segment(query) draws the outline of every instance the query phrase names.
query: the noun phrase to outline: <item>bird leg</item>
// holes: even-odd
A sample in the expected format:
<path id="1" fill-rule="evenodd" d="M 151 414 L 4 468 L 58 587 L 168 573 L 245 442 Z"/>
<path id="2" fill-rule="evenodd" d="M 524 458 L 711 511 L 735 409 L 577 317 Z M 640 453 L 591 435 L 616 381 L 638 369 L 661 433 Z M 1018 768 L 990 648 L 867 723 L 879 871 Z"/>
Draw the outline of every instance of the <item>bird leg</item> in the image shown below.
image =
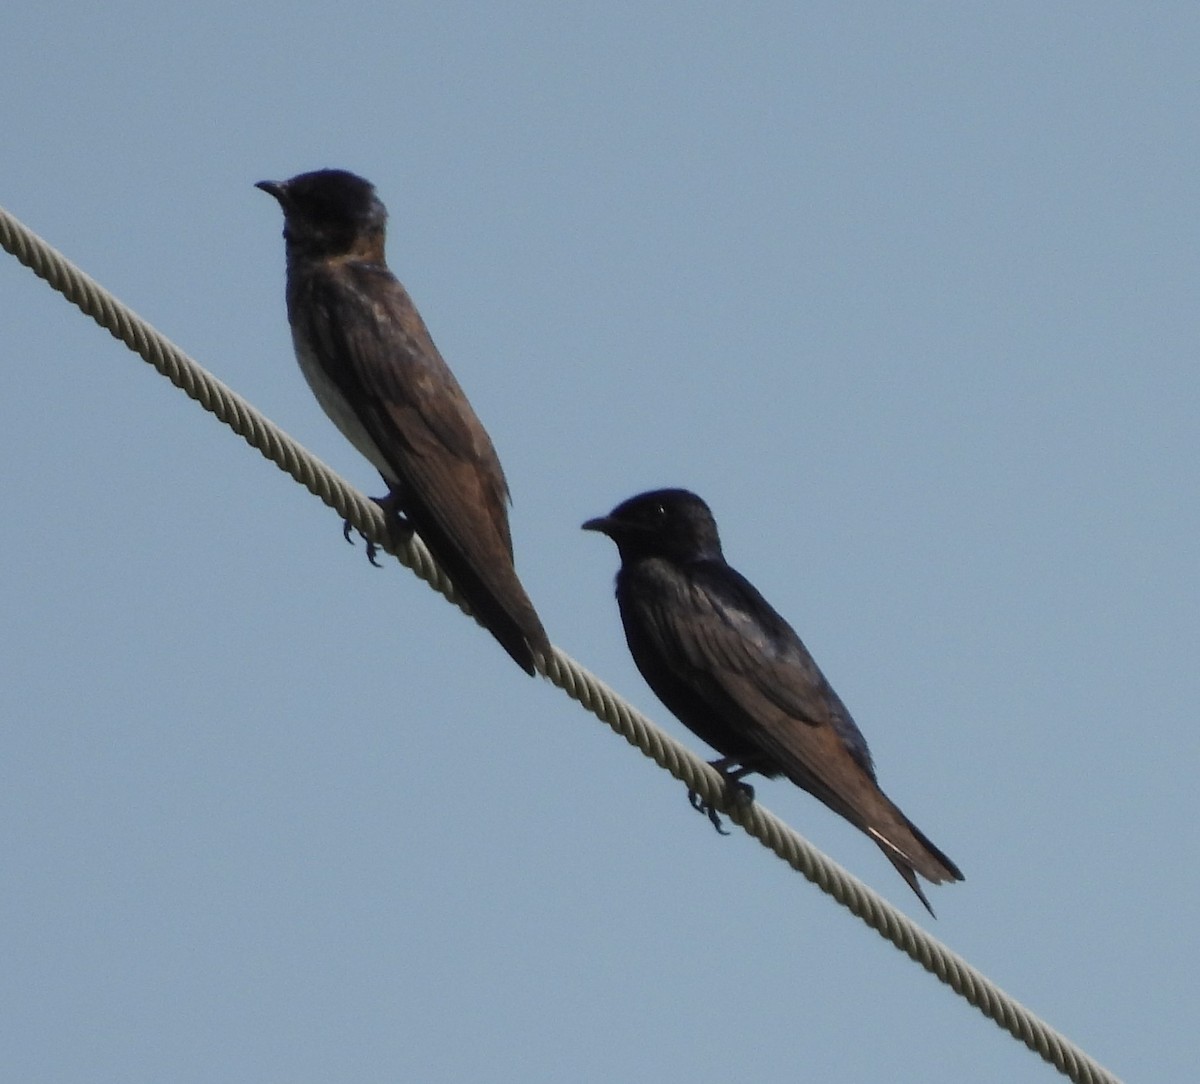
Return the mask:
<path id="1" fill-rule="evenodd" d="M 382 498 L 370 498 L 383 510 L 390 538 L 395 546 L 407 543 L 414 532 L 413 525 L 400 513 L 400 503 L 398 494 L 394 490 Z M 363 537 L 366 543 L 366 551 L 370 563 L 376 567 L 382 567 L 375 558 L 379 548 L 372 540 Z M 348 519 L 343 522 L 343 534 L 346 541 L 352 544 L 351 532 L 354 528 Z"/>
<path id="2" fill-rule="evenodd" d="M 726 784 L 726 803 L 730 805 L 744 803 L 748 804 L 754 801 L 755 792 L 752 786 L 741 781 L 744 775 L 751 773 L 756 769 L 740 764 L 732 758 L 721 758 L 710 762 L 710 766 L 721 774 Z M 719 810 L 694 790 L 688 789 L 688 799 L 693 808 L 705 815 L 718 833 L 722 835 L 731 834 L 723 827 Z"/>

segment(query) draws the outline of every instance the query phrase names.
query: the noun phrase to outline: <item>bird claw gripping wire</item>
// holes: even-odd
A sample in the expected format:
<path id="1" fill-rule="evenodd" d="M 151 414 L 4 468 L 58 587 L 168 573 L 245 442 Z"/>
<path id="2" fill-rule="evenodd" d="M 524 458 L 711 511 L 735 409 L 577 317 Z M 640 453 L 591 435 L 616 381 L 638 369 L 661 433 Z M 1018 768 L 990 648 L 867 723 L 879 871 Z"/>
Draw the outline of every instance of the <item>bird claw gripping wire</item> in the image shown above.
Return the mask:
<path id="1" fill-rule="evenodd" d="M 389 532 L 394 543 L 398 545 L 406 544 L 412 537 L 414 529 L 410 522 L 401 515 L 397 509 L 394 499 L 390 496 L 383 498 L 370 498 L 383 510 Z M 370 563 L 376 567 L 382 567 L 376 559 L 379 548 L 375 542 L 358 532 L 366 544 L 366 552 Z M 352 545 L 354 541 L 351 535 L 355 529 L 350 520 L 343 520 L 343 535 L 346 541 Z"/>
<path id="2" fill-rule="evenodd" d="M 724 835 L 731 834 L 723 825 L 719 811 L 696 791 L 689 788 L 688 800 L 695 810 L 704 814 L 719 834 Z M 727 789 L 732 803 L 747 804 L 753 803 L 755 795 L 754 787 L 738 779 L 726 776 Z M 712 765 L 720 771 L 722 762 L 718 761 Z"/>

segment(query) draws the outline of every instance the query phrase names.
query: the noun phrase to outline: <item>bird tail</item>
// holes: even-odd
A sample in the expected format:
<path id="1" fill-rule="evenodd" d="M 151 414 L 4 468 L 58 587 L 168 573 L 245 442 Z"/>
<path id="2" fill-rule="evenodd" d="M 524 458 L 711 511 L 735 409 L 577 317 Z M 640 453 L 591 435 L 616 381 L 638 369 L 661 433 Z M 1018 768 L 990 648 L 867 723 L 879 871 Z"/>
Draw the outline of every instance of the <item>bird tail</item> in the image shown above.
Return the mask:
<path id="1" fill-rule="evenodd" d="M 871 836 L 932 916 L 936 916 L 917 879 L 917 873 L 934 884 L 965 880 L 955 863 L 938 848 L 896 807 L 888 800 L 891 816 L 887 818 L 888 823 L 880 827 L 868 826 L 866 831 Z"/>
<path id="2" fill-rule="evenodd" d="M 414 507 L 406 510 L 406 514 L 471 611 L 478 623 L 488 630 L 515 662 L 531 676 L 535 674 L 535 655 L 549 656 L 551 644 L 532 603 L 525 592 L 512 565 L 499 559 L 473 560 L 451 534 L 433 517 Z M 507 558 L 511 562 L 511 547 Z"/>
<path id="3" fill-rule="evenodd" d="M 479 606 L 484 611 L 479 621 L 496 639 L 515 662 L 531 676 L 535 674 L 535 653 L 548 657 L 550 650 L 550 642 L 531 604 L 525 599 L 521 606 L 483 605 Z M 473 605 L 480 600 L 472 600 Z M 511 611 L 518 610 L 516 615 Z"/>
<path id="4" fill-rule="evenodd" d="M 453 552 L 436 555 L 445 568 L 456 589 L 468 604 L 476 621 L 492 635 L 516 663 L 531 676 L 535 674 L 535 654 L 549 656 L 551 647 L 549 639 L 532 604 L 511 567 L 495 571 L 489 582 L 485 581 L 470 564 Z"/>

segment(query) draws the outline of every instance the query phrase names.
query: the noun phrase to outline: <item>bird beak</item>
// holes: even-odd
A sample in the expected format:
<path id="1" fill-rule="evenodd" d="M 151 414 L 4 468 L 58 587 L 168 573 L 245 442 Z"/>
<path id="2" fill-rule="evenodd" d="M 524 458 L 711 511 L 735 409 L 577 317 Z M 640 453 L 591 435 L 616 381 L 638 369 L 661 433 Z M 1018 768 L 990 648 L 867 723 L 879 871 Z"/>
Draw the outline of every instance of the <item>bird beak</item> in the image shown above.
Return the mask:
<path id="1" fill-rule="evenodd" d="M 598 517 L 586 521 L 582 526 L 583 530 L 599 532 L 605 534 L 610 534 L 611 527 L 613 526 L 613 521 L 608 517 Z"/>
<path id="2" fill-rule="evenodd" d="M 286 195 L 286 186 L 285 182 L 265 181 L 255 183 L 255 187 L 271 195 L 283 205 Z"/>

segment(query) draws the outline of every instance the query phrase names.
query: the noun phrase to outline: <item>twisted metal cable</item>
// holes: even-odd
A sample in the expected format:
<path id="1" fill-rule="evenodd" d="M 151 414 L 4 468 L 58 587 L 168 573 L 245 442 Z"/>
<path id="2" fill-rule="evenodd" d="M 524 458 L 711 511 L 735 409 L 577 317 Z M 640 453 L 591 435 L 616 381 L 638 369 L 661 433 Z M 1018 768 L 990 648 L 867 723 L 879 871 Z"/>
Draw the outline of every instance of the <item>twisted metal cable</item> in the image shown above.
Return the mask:
<path id="1" fill-rule="evenodd" d="M 1076 1084 L 1120 1084 L 1119 1079 L 759 804 L 729 801 L 722 775 L 639 713 L 606 684 L 555 647 L 549 657 L 537 659 L 539 672 L 651 759 L 722 812 L 771 851 Z M 21 262 L 302 485 L 351 523 L 363 536 L 393 556 L 465 612 L 470 612 L 417 536 L 399 546 L 393 544 L 380 507 L 353 488 L 310 453 L 16 219 L 0 207 L 0 245 Z"/>

